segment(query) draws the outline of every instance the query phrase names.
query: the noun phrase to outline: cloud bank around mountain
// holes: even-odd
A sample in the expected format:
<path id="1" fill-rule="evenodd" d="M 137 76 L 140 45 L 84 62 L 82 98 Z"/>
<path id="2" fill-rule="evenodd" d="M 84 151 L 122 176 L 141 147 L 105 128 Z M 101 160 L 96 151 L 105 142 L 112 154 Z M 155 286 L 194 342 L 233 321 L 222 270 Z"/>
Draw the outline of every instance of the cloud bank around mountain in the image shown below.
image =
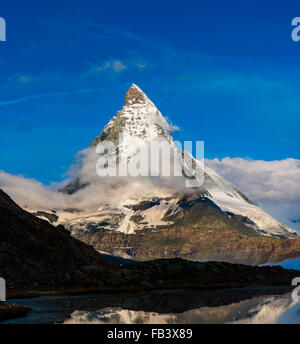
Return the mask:
<path id="1" fill-rule="evenodd" d="M 292 159 L 291 158 L 279 161 L 270 161 L 254 160 L 238 158 L 224 158 L 220 160 L 216 158 L 212 160 L 206 160 L 207 166 L 213 169 L 225 178 L 231 182 L 244 192 L 256 201 L 290 202 L 300 201 L 300 160 Z"/>
<path id="2" fill-rule="evenodd" d="M 99 177 L 96 170 L 96 164 L 99 157 L 94 148 L 89 147 L 77 153 L 74 160 L 66 174 L 66 180 L 61 183 L 53 183 L 49 186 L 46 186 L 36 180 L 27 178 L 22 175 L 13 175 L 0 170 L 0 188 L 10 196 L 17 203 L 23 208 L 31 210 L 67 209 L 68 208 L 77 209 L 85 211 L 95 211 L 102 205 L 118 206 L 122 202 L 134 196 L 141 194 L 145 196 L 148 193 L 150 197 L 158 197 L 165 193 L 167 195 L 192 191 L 191 187 L 186 191 L 184 179 L 179 177 Z M 57 191 L 67 184 L 78 179 L 87 186 L 70 195 Z"/>
<path id="3" fill-rule="evenodd" d="M 293 228 L 300 230 L 300 202 L 300 160 L 290 158 L 278 161 L 268 161 L 226 157 L 221 159 L 206 160 L 206 165 L 217 172 L 240 189 L 248 197 L 255 202 L 266 211 L 282 222 Z"/>
<path id="4" fill-rule="evenodd" d="M 145 190 L 150 190 L 152 195 L 159 194 L 163 191 L 169 192 L 170 190 L 183 191 L 183 185 L 178 185 L 177 181 L 166 186 L 165 181 L 156 181 L 146 178 L 135 178 L 130 181 L 122 179 L 109 178 L 99 178 L 95 170 L 96 156 L 88 149 L 79 152 L 77 164 L 71 167 L 68 173 L 68 179 L 65 183 L 78 177 L 84 182 L 89 181 L 90 185 L 72 195 L 67 195 L 56 191 L 62 185 L 54 183 L 50 186 L 46 186 L 35 180 L 13 175 L 0 170 L 0 188 L 9 194 L 19 205 L 32 209 L 53 209 L 76 208 L 87 210 L 99 207 L 99 203 L 104 204 L 116 205 L 136 193 L 145 193 Z M 225 158 L 221 159 L 206 160 L 205 164 L 237 187 L 248 197 L 267 212 L 280 221 L 290 227 L 300 231 L 300 160 L 290 158 L 279 161 L 267 161 L 238 158 Z M 81 163 L 81 169 L 76 165 Z"/>

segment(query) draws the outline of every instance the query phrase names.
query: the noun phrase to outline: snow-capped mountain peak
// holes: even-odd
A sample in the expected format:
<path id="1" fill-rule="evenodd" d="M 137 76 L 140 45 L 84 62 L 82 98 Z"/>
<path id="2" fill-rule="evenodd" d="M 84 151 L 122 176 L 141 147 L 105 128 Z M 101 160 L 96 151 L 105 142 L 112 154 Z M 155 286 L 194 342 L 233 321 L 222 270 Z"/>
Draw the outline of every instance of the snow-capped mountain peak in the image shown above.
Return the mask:
<path id="1" fill-rule="evenodd" d="M 152 104 L 154 107 L 154 105 L 146 95 L 137 85 L 133 84 L 132 84 L 130 88 L 128 90 L 125 96 L 125 105 L 127 106 L 131 106 L 135 104 L 141 105 L 142 104 Z"/>
<path id="2" fill-rule="evenodd" d="M 249 231 L 264 236 L 272 236 L 277 238 L 286 237 L 295 237 L 296 233 L 286 226 L 280 223 L 255 205 L 234 186 L 225 180 L 213 170 L 203 167 L 203 163 L 193 158 L 188 167 L 189 171 L 188 176 L 184 173 L 183 178 L 199 180 L 204 184 L 200 187 L 183 189 L 180 182 L 180 187 L 173 180 L 170 184 L 174 188 L 168 195 L 165 190 L 170 188 L 165 188 L 164 179 L 158 189 L 150 183 L 142 189 L 142 193 L 138 194 L 131 193 L 126 200 L 121 200 L 116 215 L 112 211 L 110 216 L 115 224 L 117 216 L 120 220 L 118 225 L 114 224 L 111 230 L 131 234 L 151 228 L 155 231 L 157 227 L 161 228 L 172 224 L 168 214 L 175 214 L 180 210 L 181 198 L 194 193 L 195 200 L 202 196 L 204 202 L 207 200 L 220 208 L 224 215 L 229 218 L 233 218 L 243 223 Z M 134 154 L 136 145 L 147 145 L 155 140 L 162 140 L 174 147 L 174 151 L 181 157 L 182 153 L 175 146 L 170 131 L 170 127 L 167 121 L 154 104 L 137 85 L 132 84 L 125 96 L 125 104 L 115 117 L 110 120 L 101 133 L 91 144 L 92 149 L 100 142 L 107 140 L 113 142 L 116 147 L 114 154 L 109 158 L 119 160 L 120 155 L 130 159 Z M 95 218 L 100 218 L 104 216 L 106 223 L 108 219 L 100 212 L 101 204 L 99 204 L 99 214 L 86 217 L 79 227 L 84 230 L 84 226 L 89 226 L 89 221 L 95 222 Z M 75 192 L 80 189 L 82 185 L 90 185 L 90 180 L 77 180 L 75 186 L 70 188 Z M 81 223 L 80 217 L 73 223 L 69 222 L 70 228 L 78 228 L 77 220 Z M 145 202 L 149 205 L 139 207 L 133 203 Z M 184 171 L 186 162 L 182 158 L 180 165 Z M 199 171 L 192 166 L 197 166 Z M 103 214 L 108 214 L 106 209 Z M 153 198 L 157 199 L 153 204 Z M 130 185 L 128 189 L 133 189 Z"/>
<path id="3" fill-rule="evenodd" d="M 101 133 L 91 144 L 91 146 L 96 146 L 100 141 L 108 140 L 117 145 L 119 144 L 119 136 L 122 134 L 124 142 L 133 138 L 149 141 L 156 139 L 165 139 L 172 143 L 174 141 L 170 135 L 170 127 L 168 123 L 154 104 L 138 86 L 132 83 L 125 96 L 125 104 L 121 110 L 117 112 L 117 115 L 110 120 Z"/>

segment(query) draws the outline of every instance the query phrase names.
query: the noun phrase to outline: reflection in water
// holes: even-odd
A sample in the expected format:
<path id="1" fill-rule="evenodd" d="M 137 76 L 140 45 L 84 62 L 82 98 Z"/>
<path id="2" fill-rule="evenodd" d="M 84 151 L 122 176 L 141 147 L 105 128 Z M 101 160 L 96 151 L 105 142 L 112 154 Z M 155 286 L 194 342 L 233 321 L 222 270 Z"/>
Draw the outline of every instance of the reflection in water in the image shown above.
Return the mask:
<path id="1" fill-rule="evenodd" d="M 300 303 L 296 303 L 293 307 L 291 307 L 279 317 L 277 323 L 284 324 L 300 324 Z"/>
<path id="2" fill-rule="evenodd" d="M 292 301 L 290 289 L 279 289 L 269 288 L 261 289 L 233 289 L 204 291 L 194 290 L 166 290 L 123 295 L 93 295 L 46 297 L 8 301 L 12 303 L 27 305 L 34 310 L 26 318 L 8 321 L 12 323 L 56 323 L 79 324 L 194 324 L 251 323 L 255 324 L 270 323 L 300 323 L 300 304 Z"/>
<path id="3" fill-rule="evenodd" d="M 66 324 L 206 324 L 219 323 L 264 324 L 277 323 L 280 317 L 296 304 L 291 299 L 290 293 L 282 296 L 261 296 L 228 305 L 216 307 L 205 307 L 194 309 L 177 314 L 173 313 L 165 314 L 161 314 L 154 312 L 137 311 L 118 308 L 106 308 L 95 312 L 77 311 L 73 312 L 70 319 L 65 321 Z M 298 314 L 298 322 L 300 322 L 300 318 Z"/>
<path id="4" fill-rule="evenodd" d="M 286 296 L 276 297 L 275 296 L 267 298 L 261 303 L 258 303 L 254 308 L 249 311 L 249 316 L 246 318 L 239 319 L 231 323 L 254 324 L 273 324 L 278 323 L 279 318 L 287 311 L 291 308 L 297 304 L 297 303 L 292 300 L 290 292 Z M 300 321 L 300 319 L 297 320 Z"/>

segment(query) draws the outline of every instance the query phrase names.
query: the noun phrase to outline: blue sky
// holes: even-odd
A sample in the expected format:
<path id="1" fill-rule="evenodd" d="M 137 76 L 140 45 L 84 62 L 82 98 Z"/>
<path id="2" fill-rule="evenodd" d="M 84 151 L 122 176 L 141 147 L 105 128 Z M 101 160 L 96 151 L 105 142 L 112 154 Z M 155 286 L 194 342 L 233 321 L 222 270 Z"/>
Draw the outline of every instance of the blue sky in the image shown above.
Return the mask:
<path id="1" fill-rule="evenodd" d="M 271 161 L 289 158 L 299 159 L 300 93 L 300 44 L 291 40 L 291 19 L 300 15 L 300 7 L 298 1 L 188 1 L 82 1 L 41 1 L 5 1 L 0 7 L 0 17 L 5 17 L 7 24 L 7 42 L 0 42 L 0 169 L 13 174 L 23 174 L 47 184 L 62 179 L 74 153 L 88 145 L 108 121 L 123 105 L 125 92 L 132 82 L 138 84 L 153 101 L 164 115 L 181 129 L 173 135 L 178 140 L 204 140 L 206 158 L 237 157 Z"/>

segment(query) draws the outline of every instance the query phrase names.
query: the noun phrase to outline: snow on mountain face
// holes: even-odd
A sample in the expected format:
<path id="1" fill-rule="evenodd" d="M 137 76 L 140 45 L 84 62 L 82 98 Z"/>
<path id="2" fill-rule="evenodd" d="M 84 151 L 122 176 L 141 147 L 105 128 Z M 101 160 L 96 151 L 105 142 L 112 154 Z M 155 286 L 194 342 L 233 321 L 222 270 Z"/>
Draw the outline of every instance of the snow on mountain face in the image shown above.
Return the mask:
<path id="1" fill-rule="evenodd" d="M 256 206 L 234 186 L 219 175 L 214 171 L 206 167 L 205 166 L 205 171 L 209 177 L 217 184 L 213 185 L 206 185 L 207 190 L 211 196 L 211 200 L 219 206 L 224 211 L 247 217 L 255 223 L 259 228 L 259 232 L 265 235 L 271 235 L 287 237 L 295 237 L 297 232 L 280 223 L 260 208 Z"/>
<path id="2" fill-rule="evenodd" d="M 239 215 L 248 219 L 246 225 L 260 235 L 280 237 L 296 237 L 296 232 L 281 224 L 254 204 L 235 187 L 220 176 L 214 170 L 204 167 L 204 184 L 196 190 L 191 188 L 181 189 L 181 195 L 176 192 L 176 196 L 172 192 L 168 194 L 163 190 L 157 193 L 155 189 L 144 189 L 143 194 L 134 195 L 125 201 L 120 201 L 119 205 L 113 209 L 101 205 L 97 211 L 71 214 L 60 211 L 56 213 L 60 215 L 59 223 L 62 223 L 73 231 L 80 230 L 94 230 L 101 227 L 107 229 L 121 232 L 127 234 L 132 234 L 145 229 L 155 231 L 163 227 L 167 228 L 172 222 L 165 220 L 165 214 L 176 213 L 179 209 L 178 202 L 184 194 L 194 192 L 208 198 L 230 216 Z M 127 92 L 125 98 L 125 105 L 109 122 L 104 128 L 101 134 L 91 143 L 91 147 L 95 147 L 100 142 L 107 140 L 112 141 L 118 148 L 119 155 L 125 153 L 130 157 L 132 147 L 138 143 L 147 144 L 154 140 L 166 141 L 169 145 L 174 145 L 173 139 L 170 133 L 170 126 L 156 107 L 139 87 L 133 84 Z M 200 162 L 194 159 L 194 164 L 201 167 Z M 193 176 L 201 181 L 200 173 Z M 122 134 L 122 142 L 119 142 L 120 134 Z"/>
<path id="3" fill-rule="evenodd" d="M 172 144 L 173 140 L 169 133 L 170 129 L 169 125 L 165 119 L 156 107 L 139 87 L 133 84 L 127 92 L 125 98 L 125 105 L 122 110 L 118 111 L 117 116 L 113 117 L 104 128 L 100 136 L 97 137 L 91 144 L 91 146 L 95 146 L 101 141 L 110 140 L 116 144 L 118 144 L 118 135 L 122 132 L 123 138 L 123 142 L 130 141 L 131 138 L 139 138 L 149 142 L 155 139 L 165 139 Z"/>

